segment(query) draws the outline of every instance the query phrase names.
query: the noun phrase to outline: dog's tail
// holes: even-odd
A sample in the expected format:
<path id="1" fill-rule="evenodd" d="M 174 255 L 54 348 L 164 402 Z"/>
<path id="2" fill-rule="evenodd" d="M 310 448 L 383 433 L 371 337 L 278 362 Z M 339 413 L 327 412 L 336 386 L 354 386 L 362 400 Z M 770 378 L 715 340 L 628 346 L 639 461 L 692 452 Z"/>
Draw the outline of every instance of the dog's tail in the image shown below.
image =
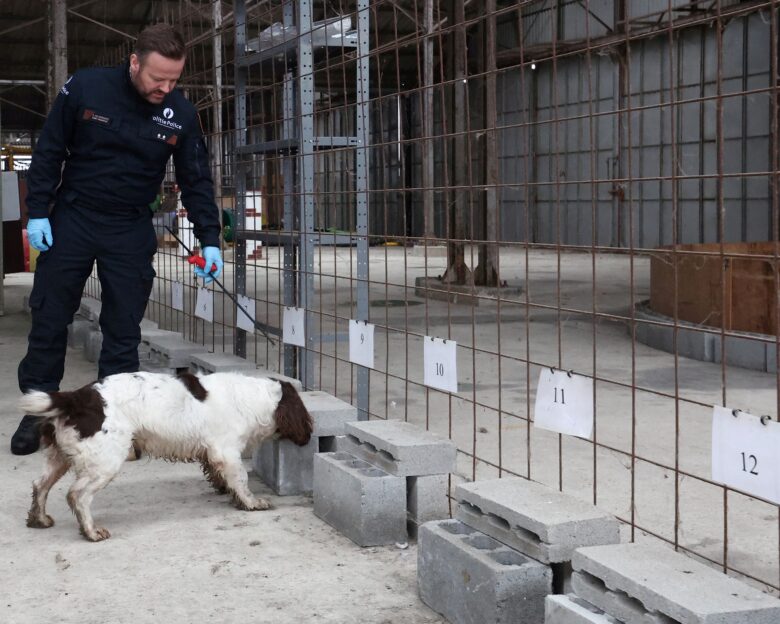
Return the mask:
<path id="1" fill-rule="evenodd" d="M 18 402 L 19 408 L 26 414 L 42 416 L 54 417 L 59 414 L 59 410 L 55 408 L 54 403 L 49 393 L 36 390 L 31 390 L 24 395 Z"/>

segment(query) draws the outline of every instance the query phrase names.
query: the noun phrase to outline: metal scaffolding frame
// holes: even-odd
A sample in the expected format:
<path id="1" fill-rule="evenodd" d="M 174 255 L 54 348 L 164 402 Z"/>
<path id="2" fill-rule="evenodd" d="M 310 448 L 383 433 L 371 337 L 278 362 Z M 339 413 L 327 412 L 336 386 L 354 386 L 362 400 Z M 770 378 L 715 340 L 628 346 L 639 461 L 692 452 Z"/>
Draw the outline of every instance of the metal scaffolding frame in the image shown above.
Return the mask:
<path id="1" fill-rule="evenodd" d="M 236 237 L 236 293 L 246 294 L 246 240 L 271 240 L 264 233 L 245 229 L 247 156 L 281 154 L 284 183 L 284 305 L 305 309 L 305 333 L 307 348 L 284 345 L 285 374 L 300 378 L 306 388 L 315 388 L 315 358 L 319 336 L 315 335 L 316 316 L 311 310 L 314 297 L 314 249 L 320 238 L 315 226 L 315 151 L 324 149 L 352 147 L 355 151 L 354 195 L 356 199 L 357 250 L 358 254 L 357 319 L 368 321 L 368 140 L 370 125 L 368 110 L 369 90 L 369 0 L 356 0 L 357 34 L 356 40 L 319 36 L 324 27 L 314 28 L 312 0 L 288 1 L 283 6 L 283 28 L 298 34 L 264 48 L 252 49 L 246 37 L 246 0 L 234 0 L 235 31 L 236 139 L 235 143 Z M 318 136 L 315 131 L 314 48 L 338 51 L 357 49 L 355 136 Z M 283 55 L 291 60 L 282 82 L 282 113 L 281 136 L 275 140 L 247 144 L 247 80 L 249 67 L 271 61 Z M 369 369 L 358 367 L 358 402 L 361 418 L 368 418 Z M 237 355 L 246 357 L 246 332 L 237 329 L 234 350 Z M 296 197 L 298 206 L 297 233 L 294 227 Z"/>

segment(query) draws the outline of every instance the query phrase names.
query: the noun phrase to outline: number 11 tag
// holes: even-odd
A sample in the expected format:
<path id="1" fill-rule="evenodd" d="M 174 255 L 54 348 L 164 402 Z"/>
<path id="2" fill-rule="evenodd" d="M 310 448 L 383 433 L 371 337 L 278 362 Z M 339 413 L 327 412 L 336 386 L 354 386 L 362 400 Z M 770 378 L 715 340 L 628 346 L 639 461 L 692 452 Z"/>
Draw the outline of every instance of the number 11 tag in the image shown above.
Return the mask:
<path id="1" fill-rule="evenodd" d="M 594 415 L 593 408 L 593 380 L 587 377 L 548 368 L 542 368 L 537 388 L 534 416 L 534 425 L 539 428 L 588 439 L 592 437 Z"/>
<path id="2" fill-rule="evenodd" d="M 712 434 L 712 479 L 746 493 L 754 495 L 776 503 L 780 502 L 780 424 L 767 419 L 763 425 L 760 418 L 746 412 L 736 411 L 736 417 L 731 409 L 717 406 L 713 409 Z"/>

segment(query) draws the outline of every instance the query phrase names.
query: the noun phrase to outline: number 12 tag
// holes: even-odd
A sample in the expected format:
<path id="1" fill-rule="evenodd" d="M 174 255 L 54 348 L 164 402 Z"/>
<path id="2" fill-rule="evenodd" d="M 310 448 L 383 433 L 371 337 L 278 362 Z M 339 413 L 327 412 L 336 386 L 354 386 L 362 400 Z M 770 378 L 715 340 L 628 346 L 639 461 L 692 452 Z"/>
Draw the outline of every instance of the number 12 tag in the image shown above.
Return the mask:
<path id="1" fill-rule="evenodd" d="M 713 410 L 712 433 L 712 480 L 776 503 L 780 502 L 780 424 L 769 419 L 763 425 L 760 418 L 745 412 L 737 411 L 735 416 L 731 409 L 715 406 Z"/>
<path id="2" fill-rule="evenodd" d="M 539 428 L 588 439 L 592 437 L 594 415 L 593 410 L 593 379 L 586 377 L 544 367 L 541 371 L 537 388 L 534 416 L 534 425 Z"/>

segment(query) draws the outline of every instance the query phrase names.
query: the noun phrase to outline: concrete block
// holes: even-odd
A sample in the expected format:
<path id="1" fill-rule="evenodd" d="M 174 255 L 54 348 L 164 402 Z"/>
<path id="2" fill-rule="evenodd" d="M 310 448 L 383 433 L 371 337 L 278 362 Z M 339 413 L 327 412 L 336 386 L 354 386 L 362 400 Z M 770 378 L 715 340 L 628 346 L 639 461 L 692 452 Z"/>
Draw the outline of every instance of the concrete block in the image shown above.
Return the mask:
<path id="1" fill-rule="evenodd" d="M 319 452 L 319 438 L 312 436 L 309 443 L 302 447 L 287 440 L 267 440 L 254 449 L 252 457 L 253 467 L 255 472 L 265 484 L 272 488 L 277 495 L 293 495 L 312 492 L 313 486 L 313 463 L 315 453 Z"/>
<path id="2" fill-rule="evenodd" d="M 299 393 L 303 391 L 303 387 L 300 380 L 272 371 L 262 368 L 257 368 L 251 371 L 242 371 L 242 373 L 251 376 L 275 379 L 279 381 L 285 381 L 292 384 L 293 386 Z"/>
<path id="3" fill-rule="evenodd" d="M 406 422 L 394 420 L 374 420 L 347 423 L 345 431 L 346 437 L 343 443 L 347 451 L 381 468 L 391 474 L 404 477 L 446 474 L 454 471 L 456 463 L 456 447 L 453 442 Z"/>
<path id="4" fill-rule="evenodd" d="M 545 615 L 544 624 L 622 624 L 620 621 L 574 595 L 547 595 L 545 602 Z"/>
<path id="5" fill-rule="evenodd" d="M 290 495 L 312 492 L 313 457 L 315 453 L 335 451 L 334 437 L 344 433 L 345 423 L 357 419 L 357 410 L 349 404 L 320 390 L 312 392 L 301 392 L 301 397 L 313 420 L 312 439 L 306 447 L 300 447 L 286 440 L 266 440 L 253 453 L 253 464 L 256 474 L 279 495 Z"/>
<path id="6" fill-rule="evenodd" d="M 760 371 L 767 371 L 767 354 L 766 343 L 750 338 L 751 334 L 745 334 L 745 337 L 739 336 L 727 336 L 725 340 L 725 355 L 727 364 Z M 719 336 L 715 343 L 715 362 L 721 362 L 723 358 L 723 349 Z M 753 336 L 760 336 L 754 333 Z"/>
<path id="7" fill-rule="evenodd" d="M 88 333 L 84 348 L 84 354 L 87 361 L 95 363 L 98 362 L 102 346 L 102 331 L 92 329 Z"/>
<path id="8" fill-rule="evenodd" d="M 543 485 L 518 477 L 497 479 L 460 484 L 455 489 L 454 497 L 458 502 L 456 517 L 463 522 L 544 563 L 558 563 L 570 561 L 575 549 L 584 546 L 620 543 L 619 523 L 615 518 L 592 505 Z"/>
<path id="9" fill-rule="evenodd" d="M 150 339 L 148 342 L 152 362 L 156 365 L 177 370 L 182 369 L 188 369 L 193 355 L 207 352 L 205 347 L 189 342 L 185 341 L 177 335 L 175 338 L 171 337 L 165 337 Z"/>
<path id="10" fill-rule="evenodd" d="M 315 515 L 331 525 L 360 546 L 385 545 L 406 541 L 406 492 L 405 479 L 391 475 L 344 452 L 315 454 L 313 466 L 313 494 Z"/>
<path id="11" fill-rule="evenodd" d="M 192 355 L 190 369 L 194 372 L 206 373 L 225 372 L 236 372 L 247 373 L 256 370 L 256 364 L 243 358 L 227 353 L 209 353 L 205 352 Z"/>
<path id="12" fill-rule="evenodd" d="M 420 527 L 418 545 L 418 588 L 422 601 L 454 624 L 509 623 L 543 623 L 545 596 L 551 592 L 552 573 L 549 567 L 511 549 L 490 537 L 456 520 L 444 520 L 426 523 Z"/>
<path id="13" fill-rule="evenodd" d="M 700 563 L 665 546 L 633 543 L 603 546 L 594 546 L 578 549 L 572 560 L 574 571 L 572 582 L 575 593 L 583 599 L 627 624 L 646 624 L 653 621 L 649 616 L 665 624 L 775 624 L 780 621 L 780 601 Z"/>
<path id="14" fill-rule="evenodd" d="M 448 474 L 406 477 L 407 497 L 407 525 L 409 535 L 413 540 L 417 538 L 420 525 L 433 520 L 449 519 Z"/>
<path id="15" fill-rule="evenodd" d="M 80 304 L 79 313 L 85 318 L 93 322 L 97 323 L 99 320 L 102 304 L 100 300 L 90 297 L 82 297 Z"/>
<path id="16" fill-rule="evenodd" d="M 93 326 L 92 322 L 79 316 L 75 316 L 73 321 L 68 327 L 68 346 L 72 348 L 85 348 L 89 335 L 92 330 Z"/>
<path id="17" fill-rule="evenodd" d="M 151 361 L 152 360 L 139 360 L 139 370 L 143 372 L 157 373 L 160 374 L 177 375 L 177 369 L 168 367 Z"/>
<path id="18" fill-rule="evenodd" d="M 314 420 L 313 435 L 320 437 L 344 435 L 347 422 L 357 421 L 357 408 L 346 402 L 323 391 L 307 391 L 301 393 L 301 399 Z"/>

